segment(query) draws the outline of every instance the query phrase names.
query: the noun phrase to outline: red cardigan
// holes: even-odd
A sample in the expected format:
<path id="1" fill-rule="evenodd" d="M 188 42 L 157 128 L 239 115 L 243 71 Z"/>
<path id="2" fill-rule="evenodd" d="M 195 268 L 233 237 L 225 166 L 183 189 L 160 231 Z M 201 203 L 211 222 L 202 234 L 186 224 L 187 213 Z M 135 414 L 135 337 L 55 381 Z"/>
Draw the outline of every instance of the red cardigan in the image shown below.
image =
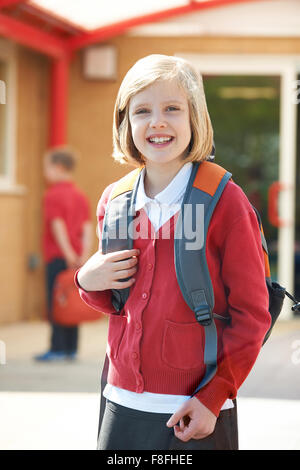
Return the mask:
<path id="1" fill-rule="evenodd" d="M 206 371 L 203 361 L 204 343 L 203 328 L 196 322 L 193 311 L 185 303 L 177 282 L 174 265 L 174 227 L 175 221 L 174 216 L 170 222 L 170 239 L 160 238 L 162 227 L 159 231 L 156 239 L 138 239 L 134 241 L 134 248 L 140 248 L 140 253 L 136 280 L 121 315 L 114 315 L 110 291 L 88 292 L 81 289 L 75 276 L 81 298 L 90 306 L 104 313 L 111 314 L 109 320 L 108 343 L 109 368 L 108 383 L 138 393 L 146 392 L 185 395 L 191 395 Z M 218 370 L 216 376 L 195 396 L 217 416 L 226 398 L 235 398 L 238 389 L 249 373 L 260 350 L 264 336 L 270 325 L 270 315 L 268 311 L 268 293 L 265 281 L 264 262 L 260 233 L 255 213 L 240 187 L 231 181 L 227 185 L 211 219 L 207 235 L 206 254 L 215 296 L 215 313 L 232 318 L 230 324 L 216 319 L 218 334 Z M 113 185 L 109 185 L 104 192 L 98 204 L 97 212 L 99 233 L 101 233 L 105 207 Z M 137 219 L 144 228 L 148 226 L 155 233 L 146 214 L 143 209 Z"/>

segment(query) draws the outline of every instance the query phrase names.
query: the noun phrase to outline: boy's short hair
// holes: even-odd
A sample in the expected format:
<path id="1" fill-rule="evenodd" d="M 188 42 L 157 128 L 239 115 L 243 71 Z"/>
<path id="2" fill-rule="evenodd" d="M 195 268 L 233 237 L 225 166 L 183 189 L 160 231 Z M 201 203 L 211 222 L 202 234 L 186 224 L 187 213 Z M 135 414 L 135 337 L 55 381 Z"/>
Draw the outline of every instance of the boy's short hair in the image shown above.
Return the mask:
<path id="1" fill-rule="evenodd" d="M 137 93 L 143 90 L 158 80 L 177 80 L 178 85 L 183 89 L 187 96 L 189 107 L 191 131 L 192 136 L 189 147 L 189 152 L 184 161 L 200 161 L 204 160 L 210 156 L 213 146 L 213 131 L 207 107 L 201 74 L 188 62 L 182 58 L 157 54 L 153 54 L 145 57 L 137 61 L 125 76 L 122 82 L 117 96 L 114 110 L 113 127 L 113 157 L 121 163 L 131 163 L 140 165 L 145 164 L 133 142 L 129 117 L 129 103 L 131 98 Z"/>
<path id="2" fill-rule="evenodd" d="M 78 156 L 76 152 L 72 149 L 68 147 L 58 147 L 50 149 L 46 153 L 45 158 L 49 160 L 52 164 L 57 165 L 61 165 L 65 170 L 70 172 L 73 171 L 76 165 L 78 160 Z"/>

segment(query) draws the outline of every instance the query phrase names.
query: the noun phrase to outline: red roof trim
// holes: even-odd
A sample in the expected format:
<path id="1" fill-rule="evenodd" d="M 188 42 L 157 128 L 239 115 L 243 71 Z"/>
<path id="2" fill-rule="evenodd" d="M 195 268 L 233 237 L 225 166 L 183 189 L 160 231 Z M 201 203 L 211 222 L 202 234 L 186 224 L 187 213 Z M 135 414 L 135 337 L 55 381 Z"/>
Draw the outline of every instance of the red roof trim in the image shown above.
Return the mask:
<path id="1" fill-rule="evenodd" d="M 3 8 L 12 6 L 23 3 L 26 3 L 27 0 L 0 0 L 0 8 Z"/>
<path id="2" fill-rule="evenodd" d="M 15 19 L 7 16 L 0 13 L 0 35 L 13 40 L 26 46 L 32 48 L 41 52 L 54 58 L 59 58 L 64 57 L 67 53 L 65 42 L 49 34 Z"/>

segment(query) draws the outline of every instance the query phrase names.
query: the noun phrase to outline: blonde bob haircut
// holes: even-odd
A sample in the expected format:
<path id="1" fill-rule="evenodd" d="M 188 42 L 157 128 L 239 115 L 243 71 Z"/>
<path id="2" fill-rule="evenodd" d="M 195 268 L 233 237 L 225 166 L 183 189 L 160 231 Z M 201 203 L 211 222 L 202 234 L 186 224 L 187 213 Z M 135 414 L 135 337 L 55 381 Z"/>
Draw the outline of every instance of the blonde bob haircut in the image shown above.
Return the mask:
<path id="1" fill-rule="evenodd" d="M 158 80 L 176 80 L 178 84 L 186 94 L 189 105 L 191 132 L 191 140 L 189 146 L 189 151 L 184 161 L 201 161 L 206 159 L 210 156 L 213 145 L 213 131 L 207 108 L 202 78 L 200 73 L 188 62 L 182 58 L 157 54 L 153 54 L 145 57 L 139 60 L 129 69 L 122 82 L 117 96 L 114 110 L 113 125 L 113 158 L 121 163 L 130 163 L 136 166 L 140 166 L 144 164 L 143 157 L 134 145 L 129 118 L 129 107 L 130 99 L 135 95 Z"/>

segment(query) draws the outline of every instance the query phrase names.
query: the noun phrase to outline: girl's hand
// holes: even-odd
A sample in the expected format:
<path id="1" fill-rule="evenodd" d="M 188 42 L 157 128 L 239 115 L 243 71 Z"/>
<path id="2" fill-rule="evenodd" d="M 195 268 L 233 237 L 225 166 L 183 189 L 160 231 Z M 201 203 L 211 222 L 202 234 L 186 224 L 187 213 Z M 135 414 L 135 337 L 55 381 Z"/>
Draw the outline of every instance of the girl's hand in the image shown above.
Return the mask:
<path id="1" fill-rule="evenodd" d="M 214 430 L 217 418 L 208 408 L 206 408 L 195 396 L 185 402 L 179 409 L 178 411 L 173 414 L 167 423 L 168 428 L 174 426 L 174 433 L 177 438 L 184 442 L 186 442 L 192 439 L 202 439 L 210 435 Z M 180 425 L 177 425 L 178 421 Z"/>
<path id="2" fill-rule="evenodd" d="M 139 250 L 135 249 L 130 250 L 125 250 L 107 254 L 103 254 L 99 251 L 89 258 L 87 262 L 82 266 L 78 273 L 78 282 L 83 289 L 87 291 L 100 291 L 110 289 L 121 289 L 129 287 L 135 282 L 135 279 L 131 277 L 136 273 L 138 260 Z M 127 278 L 131 278 L 123 283 L 118 280 L 125 279 Z"/>

